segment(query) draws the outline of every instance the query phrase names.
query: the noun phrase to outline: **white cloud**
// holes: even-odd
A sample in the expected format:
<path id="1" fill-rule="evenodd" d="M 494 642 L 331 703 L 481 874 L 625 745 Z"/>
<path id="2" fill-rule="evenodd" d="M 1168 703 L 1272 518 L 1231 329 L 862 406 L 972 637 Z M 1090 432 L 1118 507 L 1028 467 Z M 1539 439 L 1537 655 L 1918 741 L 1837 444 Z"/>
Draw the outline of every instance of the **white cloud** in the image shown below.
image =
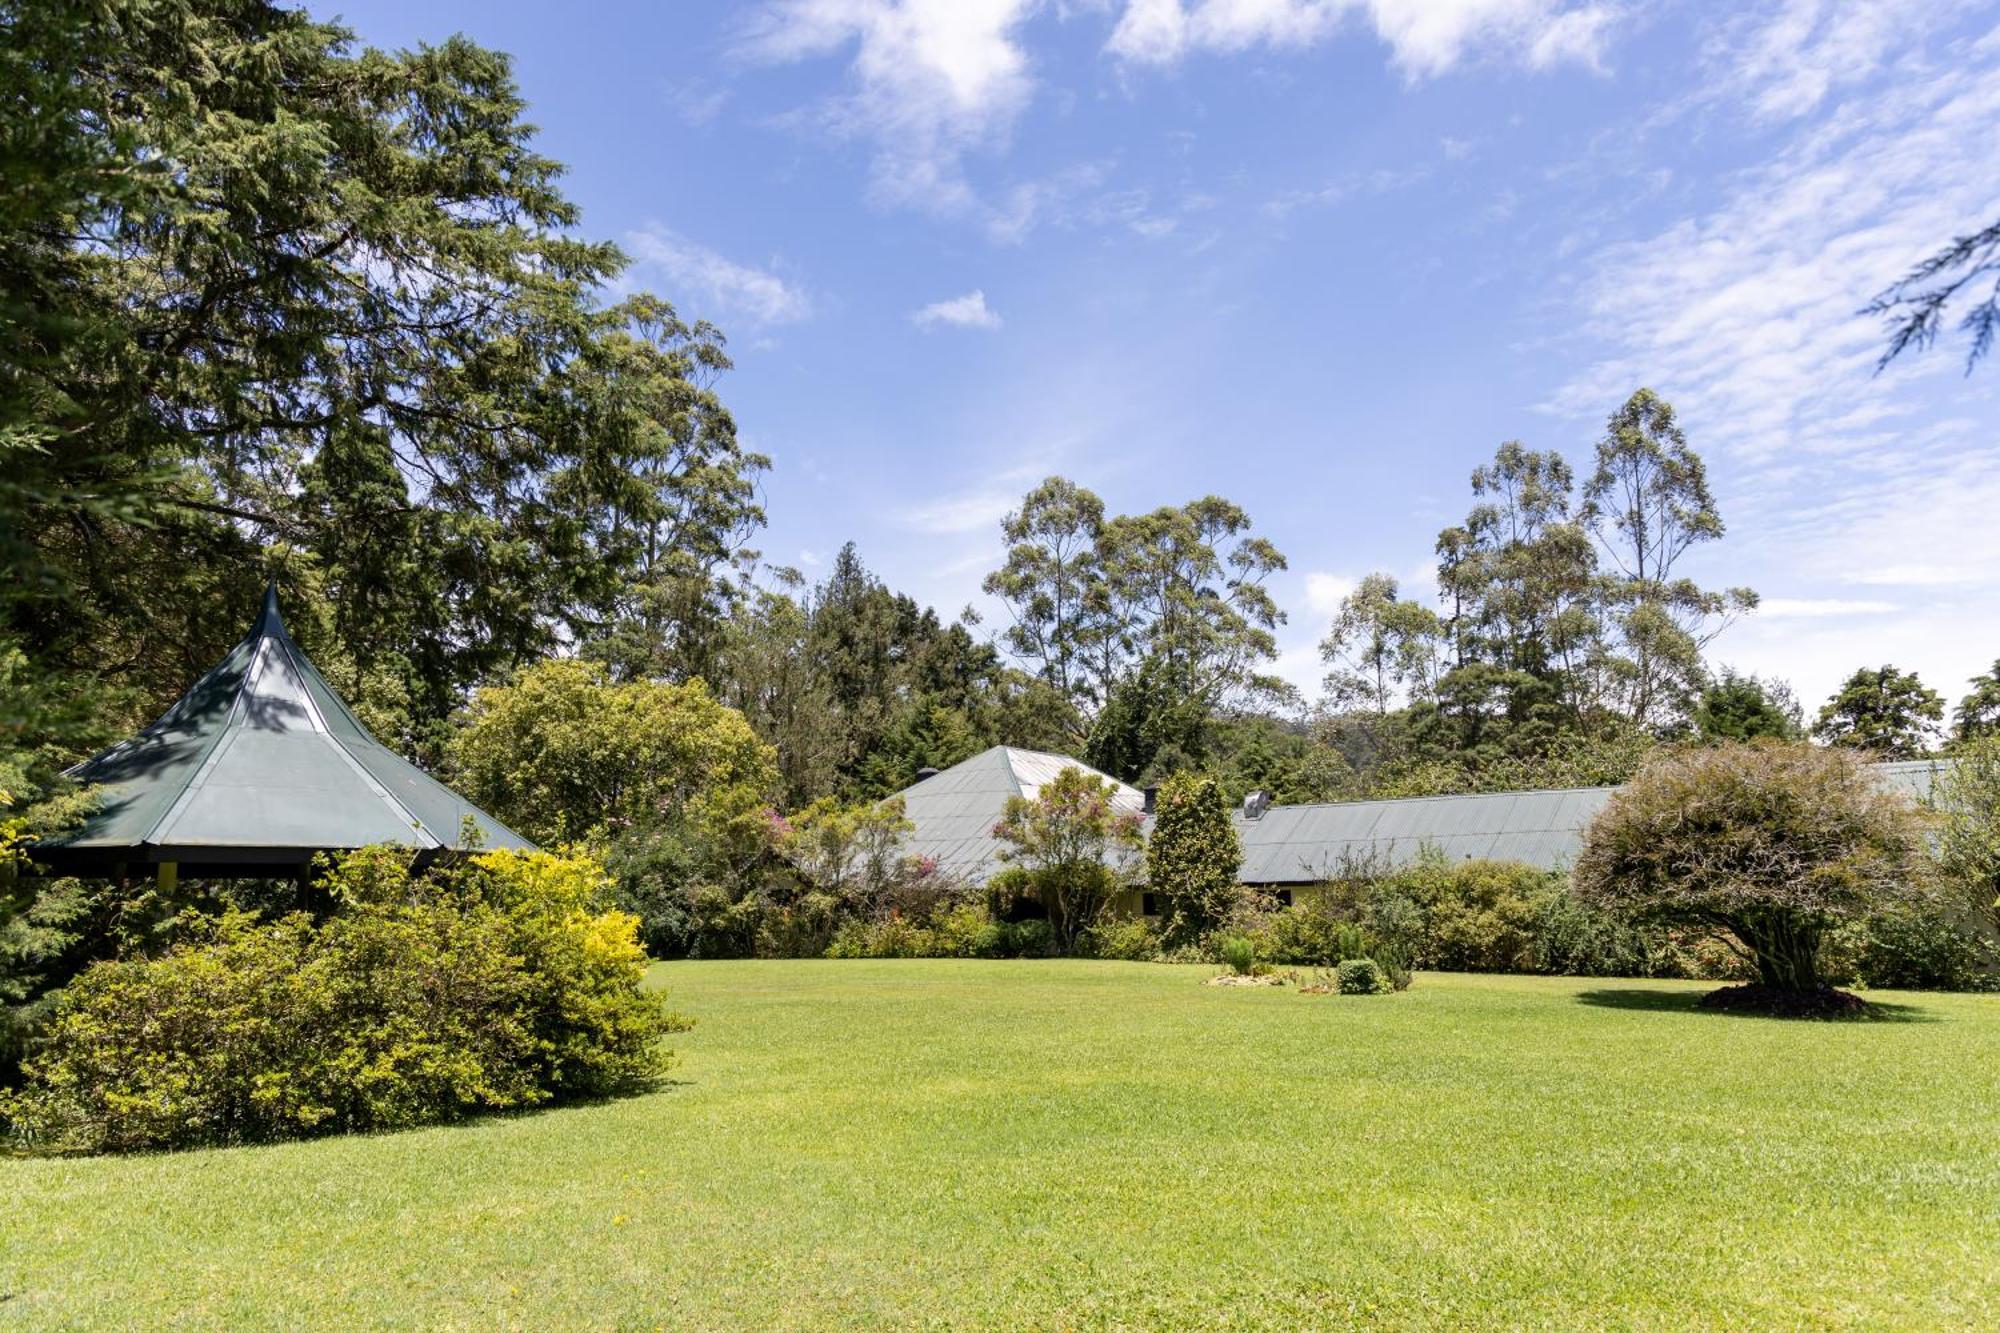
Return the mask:
<path id="1" fill-rule="evenodd" d="M 666 228 L 656 225 L 626 234 L 625 243 L 640 266 L 654 267 L 667 279 L 669 297 L 703 315 L 736 315 L 764 325 L 794 323 L 810 317 L 813 303 L 803 289 L 774 272 L 733 261 Z M 674 287 L 695 294 L 693 302 Z"/>
<path id="2" fill-rule="evenodd" d="M 1896 603 L 1886 601 L 1831 598 L 1764 598 L 1759 605 L 1755 614 L 1764 619 L 1816 619 L 1887 614 L 1900 609 Z"/>
<path id="3" fill-rule="evenodd" d="M 1106 48 L 1128 64 L 1170 65 L 1193 51 L 1232 53 L 1260 46 L 1279 48 L 1308 46 L 1331 36 L 1351 13 L 1359 13 L 1390 48 L 1393 62 L 1411 79 L 1441 75 L 1468 60 L 1488 56 L 1513 57 L 1536 69 L 1569 62 L 1599 69 L 1615 11 L 1610 4 L 1567 5 L 1558 0 L 1128 0 Z"/>
<path id="4" fill-rule="evenodd" d="M 1305 576 L 1305 599 L 1309 610 L 1315 618 L 1326 619 L 1337 613 L 1341 603 L 1358 585 L 1358 580 L 1351 576 L 1315 570 Z"/>
<path id="5" fill-rule="evenodd" d="M 865 137 L 874 143 L 873 190 L 881 202 L 954 212 L 971 209 L 977 202 L 960 166 L 964 153 L 1001 142 L 1032 96 L 1034 85 L 1027 54 L 1017 40 L 1018 29 L 1038 6 L 1037 0 L 773 0 L 756 11 L 738 47 L 748 57 L 779 64 L 824 57 L 853 47 L 852 92 L 821 107 L 820 122 L 837 133 Z"/>
<path id="6" fill-rule="evenodd" d="M 961 296 L 931 303 L 910 314 L 910 321 L 921 328 L 931 328 L 939 325 L 988 330 L 1000 328 L 1002 322 L 1001 317 L 988 306 L 982 290 L 976 289 Z"/>

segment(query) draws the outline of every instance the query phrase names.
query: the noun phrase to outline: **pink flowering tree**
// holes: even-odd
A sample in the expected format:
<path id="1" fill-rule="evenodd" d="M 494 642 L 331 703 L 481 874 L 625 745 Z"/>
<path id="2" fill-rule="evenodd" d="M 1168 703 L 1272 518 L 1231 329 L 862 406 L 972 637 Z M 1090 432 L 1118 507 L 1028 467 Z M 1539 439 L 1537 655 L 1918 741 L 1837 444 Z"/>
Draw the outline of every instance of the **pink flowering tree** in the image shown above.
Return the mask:
<path id="1" fill-rule="evenodd" d="M 1011 797 L 993 833 L 1004 845 L 999 855 L 1009 866 L 994 883 L 1002 894 L 1024 894 L 1038 899 L 1047 910 L 1054 939 L 1061 952 L 1073 952 L 1081 935 L 1095 924 L 1120 891 L 1134 882 L 1143 845 L 1142 820 L 1137 813 L 1119 811 L 1114 804 L 1115 788 L 1100 777 L 1071 766 L 1064 769 L 1033 798 Z"/>

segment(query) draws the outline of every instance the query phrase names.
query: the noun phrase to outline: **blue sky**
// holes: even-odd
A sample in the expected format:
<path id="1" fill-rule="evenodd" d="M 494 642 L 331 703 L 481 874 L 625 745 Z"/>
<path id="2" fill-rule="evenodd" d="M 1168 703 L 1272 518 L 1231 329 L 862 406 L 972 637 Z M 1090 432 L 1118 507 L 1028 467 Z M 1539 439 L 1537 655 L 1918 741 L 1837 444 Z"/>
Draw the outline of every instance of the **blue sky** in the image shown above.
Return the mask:
<path id="1" fill-rule="evenodd" d="M 1698 5 L 1587 0 L 845 0 L 656 4 L 368 0 L 336 11 L 374 45 L 404 45 L 460 32 L 512 53 L 546 151 L 567 162 L 589 234 L 617 238 L 637 259 L 633 280 L 725 328 L 738 367 L 721 385 L 748 443 L 772 456 L 766 558 L 809 574 L 848 538 L 891 584 L 950 611 L 973 603 L 996 631 L 1005 619 L 977 590 L 999 555 L 998 518 L 1040 476 L 1070 474 L 1127 512 L 1219 492 L 1243 504 L 1292 565 L 1274 586 L 1289 614 L 1282 670 L 1303 685 L 1318 680 L 1315 645 L 1343 589 L 1374 568 L 1428 592 L 1435 532 L 1469 507 L 1468 473 L 1507 438 L 1563 451 L 1583 472 L 1606 415 L 1642 383 L 1668 396 L 1706 459 L 1730 534 L 1688 565 L 1705 582 L 1756 587 L 1767 606 L 1715 642 L 1714 659 L 1792 680 L 1810 709 L 1862 663 L 1914 667 L 1952 700 L 2000 651 L 2000 362 L 1965 376 L 1957 343 L 1870 375 L 1880 332 L 1854 310 L 1919 256 L 2000 212 L 2000 10 L 1942 0 Z"/>

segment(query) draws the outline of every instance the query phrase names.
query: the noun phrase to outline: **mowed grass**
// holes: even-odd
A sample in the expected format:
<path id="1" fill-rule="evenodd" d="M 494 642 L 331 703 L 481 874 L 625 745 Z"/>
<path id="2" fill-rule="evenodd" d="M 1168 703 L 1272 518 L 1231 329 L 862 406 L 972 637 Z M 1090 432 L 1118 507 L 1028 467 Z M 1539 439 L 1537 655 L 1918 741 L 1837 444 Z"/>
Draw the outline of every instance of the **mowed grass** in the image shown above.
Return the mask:
<path id="1" fill-rule="evenodd" d="M 655 972 L 700 1027 L 681 1039 L 676 1084 L 645 1097 L 418 1133 L 118 1160 L 0 1161 L 0 1324 L 824 1328 L 837 1325 L 1123 1326 L 2000 1327 L 2000 1000 L 1888 994 L 1898 1021 L 1807 1025 L 1691 1012 L 1700 985 L 1427 975 L 1407 994 L 1371 999 L 1204 987 L 1205 970 L 1105 962 L 682 962 Z"/>

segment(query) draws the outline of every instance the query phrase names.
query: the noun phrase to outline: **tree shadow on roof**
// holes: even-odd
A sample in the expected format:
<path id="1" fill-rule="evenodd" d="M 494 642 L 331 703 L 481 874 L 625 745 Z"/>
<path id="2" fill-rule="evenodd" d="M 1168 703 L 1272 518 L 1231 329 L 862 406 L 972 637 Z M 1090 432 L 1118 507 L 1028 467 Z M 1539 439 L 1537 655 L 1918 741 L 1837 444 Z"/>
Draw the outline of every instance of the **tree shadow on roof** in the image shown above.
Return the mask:
<path id="1" fill-rule="evenodd" d="M 1595 1007 L 1636 1011 L 1673 1012 L 1714 1018 L 1783 1023 L 1814 1022 L 1849 1023 L 1935 1023 L 1943 1020 L 1935 1012 L 1915 1005 L 1869 1000 L 1863 1010 L 1847 1016 L 1815 1019 L 1802 1019 L 1724 1009 L 1703 1008 L 1700 1003 L 1710 991 L 1633 986 L 1587 990 L 1576 994 L 1576 1002 Z"/>

